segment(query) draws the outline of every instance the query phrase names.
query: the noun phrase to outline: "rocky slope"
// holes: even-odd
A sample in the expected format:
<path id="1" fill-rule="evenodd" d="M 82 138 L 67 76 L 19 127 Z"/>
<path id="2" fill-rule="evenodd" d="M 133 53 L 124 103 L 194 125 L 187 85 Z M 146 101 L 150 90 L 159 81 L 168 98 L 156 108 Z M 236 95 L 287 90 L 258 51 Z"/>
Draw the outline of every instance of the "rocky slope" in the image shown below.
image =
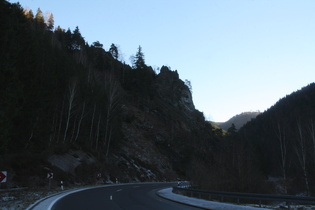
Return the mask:
<path id="1" fill-rule="evenodd" d="M 133 67 L 121 62 L 109 51 L 105 51 L 99 41 L 90 45 L 86 43 L 77 26 L 73 31 L 57 27 L 55 31 L 39 18 L 35 18 L 29 11 L 25 10 L 18 4 L 0 1 L 0 10 L 4 17 L 0 25 L 0 39 L 6 43 L 0 50 L 1 58 L 6 60 L 1 63 L 1 77 L 0 102 L 0 169 L 8 171 L 8 181 L 3 187 L 25 186 L 34 188 L 47 186 L 47 173 L 55 173 L 51 185 L 58 186 L 61 180 L 66 184 L 89 184 L 122 181 L 156 181 L 172 180 L 181 177 L 186 177 L 188 172 L 192 171 L 193 161 L 206 160 L 214 136 L 211 125 L 205 122 L 203 114 L 195 109 L 189 88 L 179 78 L 178 72 L 163 66 L 158 74 L 144 62 L 144 54 L 139 46 Z"/>

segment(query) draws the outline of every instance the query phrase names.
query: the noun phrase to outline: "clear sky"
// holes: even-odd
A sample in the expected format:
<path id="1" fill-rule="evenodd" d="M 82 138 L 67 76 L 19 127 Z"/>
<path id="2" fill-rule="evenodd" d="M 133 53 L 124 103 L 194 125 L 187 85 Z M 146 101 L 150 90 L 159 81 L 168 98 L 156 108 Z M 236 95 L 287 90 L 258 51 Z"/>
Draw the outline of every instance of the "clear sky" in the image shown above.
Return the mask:
<path id="1" fill-rule="evenodd" d="M 82 35 L 89 44 L 98 41 L 104 45 L 104 49 L 108 50 L 112 42 L 119 46 L 125 62 L 130 63 L 130 56 L 135 54 L 139 45 L 143 48 L 146 64 L 156 68 L 165 65 L 170 66 L 172 70 L 177 70 L 182 80 L 190 80 L 192 85 L 194 103 L 197 109 L 203 112 L 207 119 L 219 122 L 225 121 L 237 114 L 248 111 L 264 111 L 273 105 L 281 98 L 315 81 L 315 0 L 309 0 L 89 0 L 19 0 L 23 8 L 30 7 L 35 15 L 38 7 L 44 12 L 49 11 L 53 13 L 55 21 L 55 27 L 59 25 L 63 28 L 74 30 L 77 25 Z M 10 0 L 12 4 L 18 1 Z"/>

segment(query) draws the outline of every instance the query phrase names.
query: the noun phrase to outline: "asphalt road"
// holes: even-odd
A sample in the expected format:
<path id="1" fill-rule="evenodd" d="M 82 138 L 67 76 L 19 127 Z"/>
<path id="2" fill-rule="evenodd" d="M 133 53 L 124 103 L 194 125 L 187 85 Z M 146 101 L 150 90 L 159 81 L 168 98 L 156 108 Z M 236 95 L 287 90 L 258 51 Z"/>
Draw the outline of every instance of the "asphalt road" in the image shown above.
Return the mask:
<path id="1" fill-rule="evenodd" d="M 156 195 L 156 192 L 161 189 L 166 188 L 172 186 L 172 184 L 166 183 L 151 183 L 149 184 L 135 184 L 121 185 L 106 187 L 97 188 L 85 190 L 68 195 L 60 199 L 53 205 L 52 210 L 68 210 L 72 209 L 79 210 L 187 210 L 200 209 L 192 207 L 173 202 L 162 198 Z"/>

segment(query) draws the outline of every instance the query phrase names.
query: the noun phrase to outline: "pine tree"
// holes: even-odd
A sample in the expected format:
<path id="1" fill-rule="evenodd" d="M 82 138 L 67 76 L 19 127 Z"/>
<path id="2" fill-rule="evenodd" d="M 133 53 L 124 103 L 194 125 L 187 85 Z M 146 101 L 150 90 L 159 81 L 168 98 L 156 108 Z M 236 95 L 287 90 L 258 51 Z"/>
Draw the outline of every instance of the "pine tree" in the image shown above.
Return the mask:
<path id="1" fill-rule="evenodd" d="M 54 27 L 54 17 L 52 13 L 49 13 L 46 18 L 46 23 L 48 30 L 51 30 L 52 31 Z"/>
<path id="2" fill-rule="evenodd" d="M 92 46 L 96 48 L 102 48 L 103 46 L 103 44 L 102 44 L 98 41 L 94 42 L 93 42 Z"/>
<path id="3" fill-rule="evenodd" d="M 64 36 L 65 41 L 65 45 L 69 51 L 72 51 L 73 50 L 72 37 L 72 33 L 69 27 L 68 29 L 65 33 L 65 38 Z"/>
<path id="4" fill-rule="evenodd" d="M 228 131 L 228 135 L 233 136 L 236 134 L 237 130 L 234 123 L 231 123 L 233 124 L 229 127 L 231 128 L 228 128 L 227 133 Z"/>
<path id="5" fill-rule="evenodd" d="M 32 10 L 31 9 L 29 10 L 24 10 L 24 15 L 25 15 L 27 19 L 32 20 L 34 19 L 34 15 Z"/>
<path id="6" fill-rule="evenodd" d="M 138 47 L 138 52 L 136 54 L 134 64 L 133 63 L 134 68 L 139 69 L 144 69 L 146 67 L 144 58 L 144 54 L 143 54 L 141 46 Z"/>
<path id="7" fill-rule="evenodd" d="M 112 43 L 110 48 L 109 51 L 113 57 L 117 60 L 119 55 L 118 53 L 118 49 L 116 45 Z"/>
<path id="8" fill-rule="evenodd" d="M 38 8 L 37 11 L 35 18 L 35 20 L 39 23 L 44 23 L 44 19 L 43 14 L 40 8 Z"/>
<path id="9" fill-rule="evenodd" d="M 62 29 L 60 26 L 59 24 L 55 30 L 55 32 L 65 33 L 65 29 Z"/>
<path id="10" fill-rule="evenodd" d="M 78 25 L 74 31 L 73 30 L 72 39 L 72 46 L 74 50 L 80 50 L 85 43 L 83 36 L 82 38 L 79 28 L 78 29 Z"/>

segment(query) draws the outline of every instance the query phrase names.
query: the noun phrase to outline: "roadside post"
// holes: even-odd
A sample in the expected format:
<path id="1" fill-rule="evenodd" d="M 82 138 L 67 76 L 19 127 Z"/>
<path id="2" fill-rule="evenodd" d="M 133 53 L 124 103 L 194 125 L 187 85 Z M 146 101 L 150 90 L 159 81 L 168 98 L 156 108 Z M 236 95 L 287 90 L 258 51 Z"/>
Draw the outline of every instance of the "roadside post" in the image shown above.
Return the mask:
<path id="1" fill-rule="evenodd" d="M 0 171 L 0 189 L 1 187 L 1 183 L 5 183 L 7 180 L 7 171 Z"/>
<path id="2" fill-rule="evenodd" d="M 101 173 L 97 173 L 97 177 L 99 180 L 102 176 Z"/>
<path id="3" fill-rule="evenodd" d="M 51 181 L 53 178 L 53 173 L 52 172 L 48 172 L 47 175 L 47 179 L 49 180 L 49 184 L 48 188 L 49 192 L 51 188 Z"/>
<path id="4" fill-rule="evenodd" d="M 7 180 L 7 171 L 0 171 L 0 183 L 5 183 Z"/>
<path id="5" fill-rule="evenodd" d="M 61 181 L 61 190 L 64 190 L 63 181 Z"/>

